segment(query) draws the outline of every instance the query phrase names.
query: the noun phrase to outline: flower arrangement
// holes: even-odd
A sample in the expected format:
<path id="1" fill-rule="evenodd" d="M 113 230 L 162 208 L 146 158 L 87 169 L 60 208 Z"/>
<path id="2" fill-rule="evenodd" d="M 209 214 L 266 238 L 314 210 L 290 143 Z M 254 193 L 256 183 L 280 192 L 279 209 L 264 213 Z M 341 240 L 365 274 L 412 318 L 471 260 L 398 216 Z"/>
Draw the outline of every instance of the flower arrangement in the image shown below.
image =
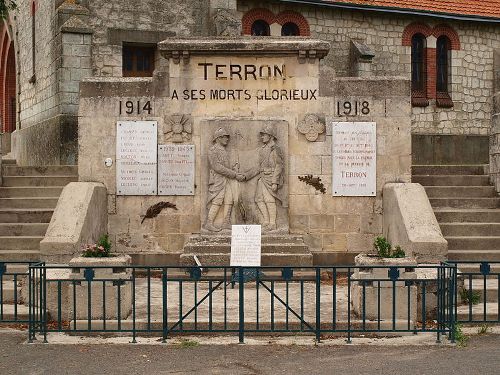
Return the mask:
<path id="1" fill-rule="evenodd" d="M 111 252 L 111 244 L 109 240 L 109 235 L 105 234 L 99 238 L 98 242 L 94 244 L 87 244 L 82 246 L 83 253 L 82 254 L 83 257 L 95 257 L 99 258 L 112 257 Z"/>

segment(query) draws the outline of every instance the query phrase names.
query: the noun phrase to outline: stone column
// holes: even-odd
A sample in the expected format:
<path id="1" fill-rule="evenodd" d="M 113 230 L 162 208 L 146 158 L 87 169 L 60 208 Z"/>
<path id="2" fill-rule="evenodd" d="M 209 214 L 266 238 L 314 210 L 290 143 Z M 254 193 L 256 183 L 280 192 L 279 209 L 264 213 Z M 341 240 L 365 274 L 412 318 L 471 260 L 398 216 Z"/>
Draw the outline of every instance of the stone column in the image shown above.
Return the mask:
<path id="1" fill-rule="evenodd" d="M 218 36 L 240 36 L 242 32 L 241 20 L 237 13 L 237 0 L 210 0 L 210 17 L 212 21 L 211 30 L 211 34 Z"/>
<path id="2" fill-rule="evenodd" d="M 497 193 L 500 192 L 500 92 L 496 92 L 496 93 L 493 97 L 493 110 L 491 131 L 490 142 L 490 178 L 495 187 Z"/>
<path id="3" fill-rule="evenodd" d="M 374 52 L 365 44 L 361 42 L 357 41 L 351 40 L 351 72 L 352 76 L 357 77 L 368 77 L 372 75 L 372 63 L 375 56 Z"/>

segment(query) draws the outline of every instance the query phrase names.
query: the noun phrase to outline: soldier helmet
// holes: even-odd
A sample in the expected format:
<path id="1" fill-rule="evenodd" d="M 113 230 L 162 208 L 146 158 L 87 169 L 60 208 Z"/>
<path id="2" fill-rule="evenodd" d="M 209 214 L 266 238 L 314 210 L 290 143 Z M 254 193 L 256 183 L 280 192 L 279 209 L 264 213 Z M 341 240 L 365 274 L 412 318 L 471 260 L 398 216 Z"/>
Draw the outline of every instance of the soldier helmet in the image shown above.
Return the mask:
<path id="1" fill-rule="evenodd" d="M 223 136 L 230 136 L 229 132 L 224 128 L 223 127 L 219 127 L 214 133 L 212 140 L 212 142 L 215 142 L 216 139 Z"/>
<path id="2" fill-rule="evenodd" d="M 265 125 L 261 131 L 259 132 L 262 134 L 266 134 L 270 135 L 276 139 L 277 138 L 277 134 L 276 130 L 273 126 L 269 125 Z"/>

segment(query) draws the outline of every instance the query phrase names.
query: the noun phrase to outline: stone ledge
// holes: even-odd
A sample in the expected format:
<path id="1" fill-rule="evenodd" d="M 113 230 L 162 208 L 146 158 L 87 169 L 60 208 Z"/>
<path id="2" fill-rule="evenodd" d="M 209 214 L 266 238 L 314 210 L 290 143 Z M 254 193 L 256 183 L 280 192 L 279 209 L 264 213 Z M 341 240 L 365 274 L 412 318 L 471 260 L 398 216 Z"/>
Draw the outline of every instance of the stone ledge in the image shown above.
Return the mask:
<path id="1" fill-rule="evenodd" d="M 254 56 L 259 54 L 266 55 L 272 54 L 281 55 L 296 55 L 300 56 L 303 52 L 308 58 L 324 58 L 329 52 L 331 43 L 315 39 L 300 37 L 289 38 L 253 37 L 242 37 L 238 38 L 220 37 L 216 38 L 210 37 L 203 38 L 197 37 L 195 38 L 173 39 L 168 39 L 163 41 L 158 44 L 158 48 L 164 57 L 169 58 L 180 56 L 184 57 L 186 54 L 199 55 L 225 55 L 232 54 L 243 55 L 247 54 Z"/>

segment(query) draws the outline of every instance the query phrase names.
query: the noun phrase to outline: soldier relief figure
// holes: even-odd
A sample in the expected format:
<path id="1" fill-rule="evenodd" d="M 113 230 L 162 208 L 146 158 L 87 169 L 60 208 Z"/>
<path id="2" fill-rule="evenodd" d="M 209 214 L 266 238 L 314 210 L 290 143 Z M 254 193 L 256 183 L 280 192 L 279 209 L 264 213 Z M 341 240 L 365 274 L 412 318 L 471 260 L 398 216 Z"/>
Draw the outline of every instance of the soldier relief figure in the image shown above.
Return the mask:
<path id="1" fill-rule="evenodd" d="M 212 232 L 218 232 L 224 229 L 230 229 L 232 223 L 231 216 L 232 208 L 240 202 L 240 191 L 238 182 L 244 182 L 257 178 L 256 188 L 254 194 L 253 200 L 260 214 L 263 230 L 268 232 L 277 230 L 277 203 L 283 204 L 284 200 L 281 193 L 284 182 L 284 162 L 282 154 L 277 142 L 277 131 L 272 125 L 265 125 L 258 135 L 262 144 L 258 150 L 258 161 L 257 165 L 243 172 L 239 171 L 239 162 L 231 166 L 229 155 L 226 149 L 230 138 L 229 133 L 224 127 L 216 130 L 212 139 L 213 145 L 208 151 L 209 171 L 208 196 L 207 203 L 208 212 L 205 229 Z M 223 218 L 223 228 L 218 228 L 214 223 L 219 211 L 224 205 Z"/>

